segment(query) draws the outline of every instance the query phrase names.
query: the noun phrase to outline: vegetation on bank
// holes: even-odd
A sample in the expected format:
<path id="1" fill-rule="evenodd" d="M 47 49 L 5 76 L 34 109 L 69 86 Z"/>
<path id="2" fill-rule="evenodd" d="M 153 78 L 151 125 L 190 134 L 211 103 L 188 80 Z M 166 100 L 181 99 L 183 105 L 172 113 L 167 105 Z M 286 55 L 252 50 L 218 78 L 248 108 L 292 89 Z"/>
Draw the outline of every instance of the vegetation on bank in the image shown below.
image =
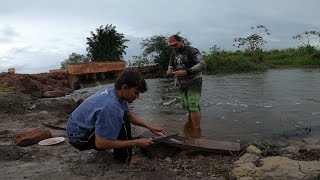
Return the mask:
<path id="1" fill-rule="evenodd" d="M 300 45 L 296 48 L 264 50 L 264 46 L 267 42 L 267 37 L 272 34 L 267 27 L 263 25 L 258 25 L 251 28 L 251 34 L 245 37 L 238 37 L 233 39 L 233 46 L 239 49 L 235 51 L 229 51 L 223 50 L 215 45 L 211 48 L 209 52 L 202 52 L 207 67 L 204 73 L 209 74 L 234 73 L 261 71 L 271 68 L 284 67 L 301 67 L 316 68 L 320 67 L 320 51 L 318 47 L 320 43 L 320 32 L 316 31 L 306 31 L 300 34 L 293 35 L 292 39 L 300 42 Z M 107 25 L 96 28 L 96 32 L 90 32 L 91 37 L 87 37 L 87 54 L 83 55 L 75 53 L 71 53 L 68 59 L 61 62 L 61 69 L 65 68 L 69 64 L 86 62 L 109 61 L 115 61 L 122 60 L 126 47 L 125 43 L 130 40 L 125 39 L 124 34 L 116 32 L 116 27 L 111 25 Z M 168 35 L 156 35 L 143 39 L 140 44 L 143 51 L 141 55 L 133 56 L 133 59 L 128 61 L 128 66 L 143 66 L 153 64 L 157 64 L 159 68 L 157 74 L 162 77 L 168 66 L 172 49 L 168 44 Z M 190 42 L 178 32 L 185 44 L 190 45 Z"/>
<path id="2" fill-rule="evenodd" d="M 320 50 L 313 49 L 309 50 L 303 47 L 298 48 L 291 48 L 279 50 L 275 49 L 274 50 L 260 51 L 225 51 L 218 48 L 212 48 L 209 53 L 204 53 L 204 58 L 207 67 L 205 73 L 208 74 L 218 74 L 237 73 L 250 72 L 263 71 L 270 68 L 294 67 L 309 68 L 320 68 Z"/>

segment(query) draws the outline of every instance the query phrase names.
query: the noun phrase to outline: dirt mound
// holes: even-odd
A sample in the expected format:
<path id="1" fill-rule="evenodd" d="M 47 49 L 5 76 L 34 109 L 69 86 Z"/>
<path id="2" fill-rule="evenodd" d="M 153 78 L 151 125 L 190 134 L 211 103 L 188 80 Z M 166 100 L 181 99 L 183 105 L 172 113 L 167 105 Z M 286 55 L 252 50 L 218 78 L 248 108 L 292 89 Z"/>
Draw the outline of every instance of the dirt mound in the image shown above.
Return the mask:
<path id="1" fill-rule="evenodd" d="M 68 94 L 73 91 L 69 86 L 68 83 L 68 78 L 66 73 L 52 73 L 30 74 L 22 74 L 4 73 L 0 73 L 0 87 L 1 85 L 0 91 L 4 91 L 19 92 L 26 94 L 28 94 L 34 97 L 40 98 L 44 97 L 44 93 L 48 91 L 61 91 L 66 93 L 64 94 Z"/>

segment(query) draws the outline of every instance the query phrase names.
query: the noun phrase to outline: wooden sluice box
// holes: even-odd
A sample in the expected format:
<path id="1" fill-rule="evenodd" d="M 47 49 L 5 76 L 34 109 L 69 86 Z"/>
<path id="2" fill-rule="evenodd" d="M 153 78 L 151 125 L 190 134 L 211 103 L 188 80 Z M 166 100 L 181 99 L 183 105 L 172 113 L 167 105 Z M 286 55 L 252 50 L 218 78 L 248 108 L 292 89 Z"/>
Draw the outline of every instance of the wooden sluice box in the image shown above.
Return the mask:
<path id="1" fill-rule="evenodd" d="M 80 86 L 78 85 L 85 80 L 90 80 L 95 83 L 99 80 L 111 79 L 115 79 L 119 73 L 126 69 L 125 62 L 123 61 L 111 61 L 107 62 L 97 62 L 83 63 L 68 65 L 66 69 L 68 73 L 68 79 L 70 87 L 74 89 L 78 89 Z"/>
<path id="2" fill-rule="evenodd" d="M 177 136 L 177 137 L 169 139 L 163 142 L 164 143 L 169 145 L 172 146 L 185 148 L 195 150 L 210 152 L 217 152 L 215 153 L 221 152 L 219 153 L 228 152 L 239 152 L 241 149 L 240 144 L 239 142 L 219 141 L 215 140 L 201 139 L 189 138 Z"/>

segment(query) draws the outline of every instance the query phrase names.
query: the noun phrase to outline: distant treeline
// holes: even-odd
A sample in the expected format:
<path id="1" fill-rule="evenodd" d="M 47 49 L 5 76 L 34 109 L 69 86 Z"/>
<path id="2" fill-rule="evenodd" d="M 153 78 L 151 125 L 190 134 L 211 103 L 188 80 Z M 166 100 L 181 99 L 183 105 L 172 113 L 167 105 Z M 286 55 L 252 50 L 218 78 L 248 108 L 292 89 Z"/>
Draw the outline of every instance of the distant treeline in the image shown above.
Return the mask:
<path id="1" fill-rule="evenodd" d="M 307 68 L 320 68 L 320 51 L 311 46 L 303 47 L 302 46 L 298 48 L 291 48 L 278 50 L 278 49 L 262 51 L 229 51 L 221 50 L 216 47 L 210 49 L 212 50 L 208 53 L 204 53 L 204 58 L 207 67 L 204 74 L 215 74 L 234 73 L 238 73 L 259 71 L 263 71 L 270 68 L 288 68 L 292 67 Z"/>
<path id="2" fill-rule="evenodd" d="M 320 42 L 320 31 L 306 31 L 292 36 L 292 40 L 300 41 L 300 45 L 296 48 L 283 49 L 279 50 L 264 50 L 264 46 L 267 42 L 267 37 L 272 34 L 267 27 L 263 25 L 258 25 L 251 28 L 252 33 L 244 37 L 238 37 L 233 39 L 233 46 L 240 50 L 232 51 L 223 50 L 215 45 L 211 48 L 209 52 L 202 52 L 207 66 L 205 74 L 230 73 L 236 73 L 258 71 L 262 71 L 269 68 L 286 67 L 299 67 L 318 68 L 320 64 L 320 53 L 318 49 Z M 87 54 L 71 53 L 68 58 L 61 62 L 61 70 L 69 64 L 73 64 L 85 62 L 114 61 L 123 60 L 123 56 L 127 47 L 125 44 L 130 40 L 125 38 L 123 34 L 116 31 L 116 27 L 108 23 L 107 25 L 98 27 L 95 32 L 91 30 L 89 38 L 87 36 Z M 143 51 L 141 55 L 133 56 L 133 60 L 127 60 L 127 66 L 143 66 L 153 64 L 157 64 L 159 68 L 156 73 L 161 77 L 167 69 L 172 49 L 168 44 L 168 35 L 155 35 L 144 39 L 143 38 L 140 44 Z M 175 33 L 180 36 L 186 45 L 191 44 L 186 37 L 181 36 L 179 32 Z"/>

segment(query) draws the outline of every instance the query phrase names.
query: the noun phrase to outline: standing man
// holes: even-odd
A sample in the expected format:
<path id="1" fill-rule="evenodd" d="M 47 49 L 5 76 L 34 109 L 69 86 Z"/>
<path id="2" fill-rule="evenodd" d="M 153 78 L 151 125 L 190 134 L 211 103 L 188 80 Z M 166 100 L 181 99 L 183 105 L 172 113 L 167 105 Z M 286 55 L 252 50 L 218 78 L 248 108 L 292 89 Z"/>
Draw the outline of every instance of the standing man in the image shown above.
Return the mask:
<path id="1" fill-rule="evenodd" d="M 145 147 L 154 143 L 152 140 L 147 138 L 135 139 L 133 140 L 131 136 L 131 128 L 130 123 L 144 127 L 156 134 L 163 131 L 163 129 L 159 127 L 146 124 L 142 119 L 132 113 L 129 109 L 127 103 L 132 103 L 139 95 L 147 90 L 147 86 L 145 81 L 137 70 L 125 70 L 116 79 L 114 87 L 100 90 L 80 104 L 72 113 L 67 126 L 67 135 L 69 139 L 69 143 L 74 147 L 80 150 L 97 149 L 95 150 L 114 149 L 114 159 L 123 162 L 130 162 L 132 154 L 132 146 Z"/>
<path id="2" fill-rule="evenodd" d="M 200 106 L 200 100 L 202 88 L 202 72 L 205 68 L 205 63 L 203 59 L 201 54 L 198 49 L 190 46 L 185 45 L 180 36 L 176 35 L 169 36 L 169 45 L 174 49 L 170 57 L 170 60 L 167 72 L 166 74 L 169 76 L 173 76 L 178 79 L 180 83 L 181 97 L 181 101 L 183 109 L 188 110 L 189 114 L 189 121 L 192 125 L 192 130 L 200 132 L 200 123 L 201 119 Z"/>

